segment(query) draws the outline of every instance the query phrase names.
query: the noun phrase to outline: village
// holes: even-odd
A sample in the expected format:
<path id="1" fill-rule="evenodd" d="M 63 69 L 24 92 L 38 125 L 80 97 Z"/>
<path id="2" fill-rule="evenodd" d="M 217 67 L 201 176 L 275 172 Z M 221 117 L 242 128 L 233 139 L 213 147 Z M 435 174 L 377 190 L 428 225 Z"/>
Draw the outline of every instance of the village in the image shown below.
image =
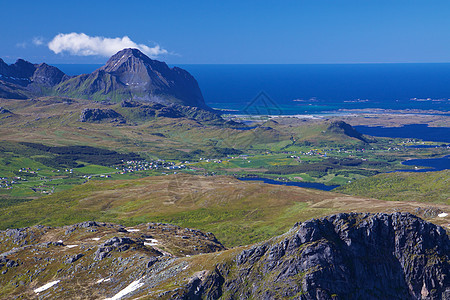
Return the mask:
<path id="1" fill-rule="evenodd" d="M 66 189 L 78 184 L 86 183 L 94 179 L 98 180 L 141 177 L 150 176 L 176 174 L 181 171 L 186 172 L 193 172 L 200 175 L 209 176 L 220 175 L 247 176 L 253 172 L 262 177 L 268 168 L 275 168 L 290 165 L 317 163 L 330 158 L 339 159 L 358 159 L 363 162 L 372 158 L 374 154 L 407 151 L 411 147 L 417 146 L 434 147 L 445 147 L 434 143 L 428 143 L 413 139 L 405 139 L 397 142 L 390 141 L 375 148 L 347 147 L 320 148 L 316 147 L 301 147 L 295 151 L 265 151 L 261 153 L 245 153 L 238 155 L 230 155 L 223 157 L 201 157 L 189 160 L 173 161 L 161 159 L 124 160 L 119 164 L 108 166 L 103 166 L 92 164 L 83 165 L 83 167 L 63 168 L 32 168 L 28 166 L 22 166 L 7 173 L 0 174 L 0 191 L 22 195 L 24 190 L 27 196 L 38 194 L 51 194 L 62 189 Z M 304 180 L 317 181 L 316 177 L 303 174 L 277 178 L 281 181 Z M 7 192 L 7 190 L 16 190 Z"/>
<path id="2" fill-rule="evenodd" d="M 47 170 L 42 170 L 39 168 L 22 167 L 16 170 L 14 174 L 20 173 L 21 176 L 0 177 L 0 189 L 7 190 L 12 190 L 19 184 L 27 183 L 27 187 L 35 193 L 48 194 L 55 192 L 55 185 L 61 185 L 62 181 L 70 179 L 75 180 L 78 178 L 84 183 L 93 178 L 111 178 L 112 175 L 119 176 L 133 173 L 158 170 L 163 171 L 168 170 L 172 171 L 176 170 L 185 169 L 186 165 L 181 163 L 158 159 L 153 161 L 141 160 L 136 160 L 124 161 L 118 165 L 106 167 L 109 172 L 102 172 L 105 170 L 100 170 L 96 172 L 84 173 L 82 168 L 78 169 L 71 168 Z M 167 174 L 163 172 L 160 174 Z"/>

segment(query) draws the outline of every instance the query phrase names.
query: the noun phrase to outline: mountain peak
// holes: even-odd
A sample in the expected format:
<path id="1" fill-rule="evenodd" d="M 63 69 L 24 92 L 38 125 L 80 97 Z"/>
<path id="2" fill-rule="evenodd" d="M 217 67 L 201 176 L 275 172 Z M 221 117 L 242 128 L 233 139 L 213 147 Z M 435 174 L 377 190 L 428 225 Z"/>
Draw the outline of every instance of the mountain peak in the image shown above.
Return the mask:
<path id="1" fill-rule="evenodd" d="M 150 58 L 138 49 L 134 48 L 126 48 L 122 50 L 113 55 L 109 60 L 110 61 L 116 60 L 120 60 L 122 57 L 125 58 L 133 57 L 141 59 L 146 61 L 151 60 Z"/>
<path id="2" fill-rule="evenodd" d="M 118 52 L 111 57 L 104 66 L 99 69 L 109 72 L 113 72 L 118 70 L 124 63 L 130 62 L 129 66 L 130 65 L 134 65 L 138 63 L 142 63 L 151 64 L 158 62 L 153 60 L 146 55 L 138 49 L 132 48 L 127 48 Z"/>
<path id="3" fill-rule="evenodd" d="M 128 94 L 131 99 L 139 101 L 167 104 L 178 104 L 199 107 L 209 109 L 205 103 L 197 82 L 194 77 L 186 71 L 176 67 L 170 68 L 166 63 L 152 59 L 139 50 L 132 48 L 126 48 L 116 53 L 108 60 L 106 64 L 96 71 L 97 75 L 101 76 L 100 72 L 105 72 L 108 76 L 112 76 L 118 83 L 114 88 L 115 91 L 121 91 L 122 94 Z"/>
<path id="4" fill-rule="evenodd" d="M 138 49 L 136 48 L 125 48 L 116 53 L 114 56 L 126 55 L 131 56 L 140 57 L 144 57 L 149 58 L 145 54 Z"/>
<path id="5" fill-rule="evenodd" d="M 24 93 L 21 98 L 49 93 L 64 96 L 79 97 L 83 99 L 93 99 L 119 102 L 125 100 L 130 100 L 145 102 L 160 103 L 166 105 L 176 104 L 201 108 L 210 110 L 204 101 L 201 91 L 195 78 L 185 70 L 176 67 L 170 68 L 166 63 L 152 59 L 138 49 L 126 48 L 113 55 L 106 64 L 92 73 L 69 77 L 55 67 L 44 64 L 33 64 L 21 59 L 17 60 L 14 64 L 8 65 L 0 59 L 0 73 L 2 80 L 15 85 L 14 88 Z M 6 87 L 0 83 L 0 92 L 6 91 Z M 3 96 L 14 97 L 8 93 L 4 92 Z"/>

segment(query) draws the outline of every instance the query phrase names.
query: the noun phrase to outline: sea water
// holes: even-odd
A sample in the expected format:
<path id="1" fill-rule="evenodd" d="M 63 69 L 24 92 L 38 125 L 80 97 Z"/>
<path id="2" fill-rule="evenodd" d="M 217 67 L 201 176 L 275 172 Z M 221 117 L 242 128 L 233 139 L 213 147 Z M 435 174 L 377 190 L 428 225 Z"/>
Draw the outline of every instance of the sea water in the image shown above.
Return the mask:
<path id="1" fill-rule="evenodd" d="M 177 65 L 191 73 L 197 80 L 207 104 L 212 107 L 243 113 L 250 111 L 249 105 L 261 105 L 260 113 L 274 112 L 285 115 L 306 114 L 321 114 L 342 109 L 366 109 L 370 108 L 393 109 L 414 109 L 450 111 L 450 63 L 436 63 L 432 64 L 332 64 L 258 65 Z M 91 72 L 102 66 L 97 64 L 65 64 L 56 66 L 69 75 L 75 75 Z M 269 100 L 262 104 L 255 101 L 261 94 Z"/>
<path id="2" fill-rule="evenodd" d="M 374 108 L 402 110 L 409 109 L 438 110 L 448 112 L 450 108 L 450 63 L 440 64 L 340 64 L 308 65 L 180 65 L 187 70 L 197 79 L 207 104 L 215 108 L 236 110 L 239 114 L 251 110 L 251 104 L 258 105 L 258 96 L 262 93 L 270 99 L 261 105 L 260 111 L 264 113 L 264 108 L 270 106 L 269 110 L 285 115 L 306 114 L 321 114 L 342 109 L 361 109 Z"/>

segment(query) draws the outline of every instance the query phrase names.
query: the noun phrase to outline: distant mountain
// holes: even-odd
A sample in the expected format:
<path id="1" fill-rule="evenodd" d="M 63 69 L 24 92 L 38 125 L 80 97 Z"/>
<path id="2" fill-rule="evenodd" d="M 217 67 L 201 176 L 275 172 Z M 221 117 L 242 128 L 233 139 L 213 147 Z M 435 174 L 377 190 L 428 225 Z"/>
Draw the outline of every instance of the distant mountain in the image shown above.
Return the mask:
<path id="1" fill-rule="evenodd" d="M 203 108 L 207 108 L 197 82 L 194 77 L 184 70 L 176 67 L 170 68 L 163 62 L 151 59 L 137 49 L 124 49 L 112 56 L 104 66 L 89 74 L 80 75 L 63 82 L 54 88 L 57 94 L 65 95 L 80 98 L 100 100 L 108 100 L 116 102 L 126 99 L 145 102 L 151 102 L 165 104 L 178 104 Z"/>
<path id="2" fill-rule="evenodd" d="M 7 98 L 25 99 L 30 97 L 48 95 L 56 95 L 83 99 L 102 100 L 117 102 L 128 100 L 157 103 L 166 105 L 175 104 L 210 109 L 205 103 L 196 79 L 186 71 L 177 67 L 169 68 L 166 63 L 151 59 L 137 49 L 124 49 L 112 56 L 104 66 L 91 73 L 72 77 L 67 76 L 57 68 L 44 63 L 38 65 L 19 59 L 16 63 L 8 65 L 0 58 L 0 97 Z"/>
<path id="3" fill-rule="evenodd" d="M 52 87 L 70 78 L 57 68 L 44 63 L 40 64 L 33 64 L 21 59 L 17 60 L 14 64 L 8 65 L 0 58 L 0 98 L 25 99 L 29 97 L 46 95 L 51 93 Z"/>

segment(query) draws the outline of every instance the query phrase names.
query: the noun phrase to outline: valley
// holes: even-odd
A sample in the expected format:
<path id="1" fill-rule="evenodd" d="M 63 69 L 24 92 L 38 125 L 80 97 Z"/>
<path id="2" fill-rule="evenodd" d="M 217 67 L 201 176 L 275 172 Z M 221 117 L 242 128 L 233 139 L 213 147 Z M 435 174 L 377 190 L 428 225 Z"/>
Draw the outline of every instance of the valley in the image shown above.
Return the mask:
<path id="1" fill-rule="evenodd" d="M 106 105 L 85 100 L 53 98 L 36 99 L 32 101 L 16 100 L 3 100 L 2 105 L 11 113 L 3 113 L 0 117 L 2 142 L 2 163 L 0 167 L 0 177 L 4 178 L 0 193 L 11 200 L 33 198 L 92 180 L 121 179 L 178 173 L 205 175 L 231 175 L 237 177 L 259 177 L 291 182 L 300 181 L 321 183 L 331 185 L 343 185 L 355 180 L 381 173 L 400 169 L 415 170 L 413 166 L 401 165 L 402 161 L 414 158 L 433 158 L 448 155 L 448 148 L 442 147 L 414 149 L 408 146 L 421 145 L 437 146 L 442 144 L 411 139 L 360 137 L 366 141 L 347 135 L 341 123 L 330 120 L 304 120 L 286 117 L 273 118 L 255 126 L 248 126 L 233 122 L 225 122 L 207 113 L 200 116 L 201 120 L 182 116 L 168 117 L 145 116 L 140 118 L 134 117 L 146 111 L 147 107 L 128 107 L 121 104 L 110 104 L 105 106 L 119 112 L 125 117 L 125 123 L 110 123 L 109 119 L 92 122 L 80 122 L 80 117 L 86 108 L 101 109 Z M 52 152 L 44 147 L 61 147 L 61 153 Z M 91 147 L 91 157 L 85 153 L 84 145 Z M 111 153 L 123 153 L 112 159 Z M 64 156 L 64 150 L 72 157 Z M 40 143 L 33 146 L 36 140 Z"/>
<path id="2" fill-rule="evenodd" d="M 117 299 L 140 297 L 144 299 L 227 299 L 244 298 L 347 299 L 369 294 L 377 298 L 404 299 L 408 294 L 413 299 L 426 294 L 431 299 L 443 299 L 448 290 L 448 275 L 450 170 L 446 167 L 436 170 L 402 162 L 417 159 L 448 159 L 450 148 L 446 143 L 411 137 L 386 137 L 361 134 L 357 126 L 383 126 L 395 128 L 419 124 L 448 128 L 448 116 L 443 114 L 367 111 L 342 115 L 298 116 L 238 115 L 222 114 L 206 105 L 196 80 L 186 71 L 149 58 L 137 49 L 125 49 L 112 56 L 104 66 L 89 74 L 68 76 L 52 66 L 19 61 L 12 65 L 0 64 L 4 74 L 0 82 L 0 143 L 0 297 L 36 299 L 49 298 Z M 371 285 L 365 285 L 374 274 L 378 275 Z M 314 188 L 297 187 L 302 183 Z"/>

